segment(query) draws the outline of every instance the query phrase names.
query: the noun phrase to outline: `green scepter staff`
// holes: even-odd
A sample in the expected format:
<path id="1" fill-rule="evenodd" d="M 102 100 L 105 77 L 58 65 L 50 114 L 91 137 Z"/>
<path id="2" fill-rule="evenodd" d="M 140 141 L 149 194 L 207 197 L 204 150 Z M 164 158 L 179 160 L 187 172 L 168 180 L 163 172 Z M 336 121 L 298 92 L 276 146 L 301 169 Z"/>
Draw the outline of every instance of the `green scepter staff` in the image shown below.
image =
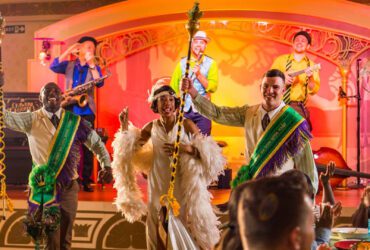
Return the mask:
<path id="1" fill-rule="evenodd" d="M 179 113 L 176 126 L 178 127 L 176 138 L 174 145 L 174 151 L 172 156 L 172 160 L 170 164 L 171 178 L 169 186 L 168 192 L 160 197 L 160 202 L 162 206 L 160 213 L 161 223 L 159 223 L 159 237 L 161 240 L 163 245 L 165 245 L 161 247 L 167 248 L 169 240 L 176 242 L 176 239 L 169 239 L 168 234 L 169 222 L 170 220 L 170 224 L 177 224 L 177 228 L 185 228 L 177 218 L 175 217 L 179 215 L 180 207 L 178 202 L 174 196 L 174 191 L 177 167 L 179 160 L 179 150 L 181 134 L 181 129 L 183 125 L 184 116 L 184 112 L 185 98 L 188 90 L 182 93 Z M 199 20 L 203 14 L 199 8 L 199 4 L 198 0 L 196 0 L 192 9 L 188 11 L 188 22 L 186 26 L 189 34 L 189 40 L 187 58 L 186 66 L 185 77 L 189 76 L 190 63 L 191 55 L 191 51 L 192 39 L 194 35 L 199 28 Z M 187 248 L 196 249 L 195 245 L 191 242 L 188 242 Z M 191 238 L 190 236 L 187 238 Z"/>
<path id="2" fill-rule="evenodd" d="M 2 199 L 2 215 L 0 218 L 0 220 L 6 220 L 5 211 L 6 207 L 8 207 L 9 212 L 13 212 L 14 208 L 13 204 L 9 198 L 6 192 L 6 177 L 4 173 L 6 167 L 5 162 L 5 153 L 4 151 L 5 147 L 5 143 L 4 139 L 5 135 L 4 130 L 4 112 L 3 114 L 4 106 L 4 95 L 3 90 L 4 80 L 4 76 L 1 57 L 1 49 L 2 39 L 5 33 L 5 19 L 0 15 L 0 199 Z"/>

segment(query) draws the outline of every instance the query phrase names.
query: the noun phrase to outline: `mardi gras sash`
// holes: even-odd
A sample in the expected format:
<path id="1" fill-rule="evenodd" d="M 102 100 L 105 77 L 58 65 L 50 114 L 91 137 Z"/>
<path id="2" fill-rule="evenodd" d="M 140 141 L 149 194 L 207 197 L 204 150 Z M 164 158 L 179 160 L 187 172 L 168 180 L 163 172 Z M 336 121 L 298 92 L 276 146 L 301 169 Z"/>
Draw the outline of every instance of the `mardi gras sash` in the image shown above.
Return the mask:
<path id="1" fill-rule="evenodd" d="M 264 176 L 272 170 L 284 164 L 288 158 L 294 156 L 307 142 L 312 137 L 308 129 L 306 120 L 301 116 L 292 108 L 286 104 L 269 124 L 259 140 L 252 155 L 248 165 L 243 165 L 239 170 L 236 177 L 232 182 L 232 186 L 235 187 L 248 180 Z"/>
<path id="2" fill-rule="evenodd" d="M 34 165 L 29 177 L 30 192 L 29 201 L 32 204 L 38 205 L 43 204 L 47 205 L 55 201 L 56 197 L 56 180 L 64 165 L 68 155 L 80 121 L 80 117 L 73 114 L 71 112 L 65 111 L 62 116 L 60 123 L 54 135 L 48 151 L 49 153 L 49 157 L 47 163 L 43 165 Z"/>

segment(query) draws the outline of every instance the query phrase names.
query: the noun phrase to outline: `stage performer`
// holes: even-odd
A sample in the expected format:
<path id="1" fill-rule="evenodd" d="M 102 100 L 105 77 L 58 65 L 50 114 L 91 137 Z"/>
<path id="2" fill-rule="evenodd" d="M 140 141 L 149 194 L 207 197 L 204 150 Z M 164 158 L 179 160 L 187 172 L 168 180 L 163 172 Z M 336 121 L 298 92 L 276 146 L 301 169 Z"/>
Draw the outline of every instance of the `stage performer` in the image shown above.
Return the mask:
<path id="1" fill-rule="evenodd" d="M 263 78 L 260 90 L 263 97 L 262 103 L 257 105 L 251 106 L 247 105 L 240 107 L 219 107 L 197 93 L 190 79 L 184 78 L 182 84 L 182 90 L 188 89 L 188 92 L 193 99 L 193 103 L 200 113 L 216 122 L 221 124 L 245 128 L 247 165 L 243 166 L 238 172 L 237 176 L 233 181 L 234 187 L 247 180 L 268 175 L 278 175 L 288 170 L 295 168 L 307 174 L 311 180 L 316 193 L 318 186 L 318 177 L 309 140 L 311 137 L 306 120 L 301 117 L 295 110 L 285 104 L 282 100 L 285 89 L 284 83 L 285 79 L 284 73 L 274 68 L 266 72 Z"/>
<path id="2" fill-rule="evenodd" d="M 40 99 L 43 108 L 33 112 L 14 113 L 9 111 L 5 111 L 4 121 L 6 127 L 27 134 L 31 154 L 34 165 L 29 178 L 30 192 L 28 201 L 29 205 L 27 220 L 26 224 L 28 233 L 36 239 L 39 231 L 37 221 L 39 219 L 44 222 L 48 236 L 46 249 L 71 249 L 72 231 L 77 209 L 79 185 L 77 181 L 78 177 L 77 169 L 80 161 L 80 147 L 82 143 L 96 154 L 103 169 L 99 172 L 99 176 L 102 181 L 109 182 L 113 179 L 110 164 L 110 157 L 105 147 L 97 133 L 91 129 L 87 122 L 71 112 L 65 110 L 60 107 L 62 98 L 60 89 L 56 83 L 50 82 L 43 87 L 40 92 Z M 39 218 L 41 206 L 44 210 L 43 221 Z"/>
<path id="3" fill-rule="evenodd" d="M 71 89 L 90 81 L 102 77 L 101 68 L 95 62 L 95 53 L 97 42 L 95 38 L 86 36 L 80 38 L 77 42 L 71 46 L 51 63 L 50 68 L 53 72 L 65 75 L 66 81 L 66 89 Z M 68 108 L 74 113 L 80 116 L 91 124 L 92 128 L 94 128 L 96 105 L 94 99 L 94 88 L 88 91 L 88 105 L 81 107 L 76 103 L 69 106 Z M 93 154 L 89 151 L 87 147 L 83 146 L 83 154 L 84 156 L 83 161 L 82 178 L 83 190 L 87 192 L 92 192 L 93 188 L 89 184 L 93 181 L 90 179 L 93 168 Z M 75 59 L 70 61 L 71 54 L 79 56 Z M 96 86 L 101 88 L 104 84 L 103 81 Z"/>
<path id="4" fill-rule="evenodd" d="M 314 62 L 307 57 L 306 53 L 312 43 L 312 39 L 309 33 L 305 31 L 299 31 L 294 35 L 293 40 L 292 49 L 293 49 L 292 53 L 282 55 L 276 58 L 271 67 L 271 69 L 278 69 L 285 73 L 286 85 L 287 90 L 284 95 L 283 101 L 292 107 L 307 120 L 311 131 L 312 129 L 309 112 L 305 105 L 309 95 L 314 95 L 319 91 L 320 85 L 320 79 L 318 70 L 313 71 L 310 67 L 314 66 Z M 290 73 L 299 71 L 304 69 L 304 72 L 294 77 L 291 77 Z"/>
<path id="5" fill-rule="evenodd" d="M 218 68 L 216 62 L 210 57 L 204 54 L 207 45 L 210 40 L 204 31 L 197 31 L 192 39 L 191 50 L 191 59 L 190 64 L 191 70 L 190 77 L 194 83 L 194 87 L 197 89 L 198 93 L 207 98 L 210 99 L 211 93 L 213 93 L 217 90 L 218 84 Z M 187 95 L 185 102 L 184 113 L 185 111 L 185 117 L 193 121 L 204 135 L 210 135 L 211 131 L 211 121 L 199 113 L 192 103 L 191 97 Z M 172 76 L 170 85 L 176 92 L 178 95 L 180 92 L 180 87 L 181 79 L 184 77 L 186 66 L 187 57 L 183 57 L 177 65 Z"/>
<path id="6" fill-rule="evenodd" d="M 171 87 L 157 82 L 154 86 L 150 97 L 151 107 L 154 113 L 159 113 L 161 117 L 148 123 L 141 130 L 132 125 L 128 126 L 128 112 L 127 108 L 122 111 L 120 115 L 121 128 L 116 134 L 112 144 L 114 151 L 112 166 L 115 182 L 114 186 L 117 190 L 116 206 L 130 223 L 136 221 L 148 212 L 146 224 L 147 232 L 147 249 L 160 249 L 158 238 L 159 212 L 161 207 L 160 202 L 160 197 L 167 193 L 171 177 L 170 168 L 170 161 L 174 148 L 174 143 L 178 132 L 176 112 L 180 105 L 180 101 Z M 211 138 L 199 134 L 198 129 L 191 120 L 185 119 L 181 134 L 180 158 L 176 176 L 174 195 L 181 207 L 179 217 L 183 224 L 201 249 L 209 249 L 218 242 L 220 235 L 218 228 L 219 222 L 212 208 L 210 201 L 212 196 L 206 188 L 212 181 L 217 180 L 217 176 L 223 171 L 225 161 L 218 146 Z M 137 184 L 135 175 L 137 171 L 144 171 L 148 176 L 148 203 L 147 208 L 142 199 L 142 194 Z"/>

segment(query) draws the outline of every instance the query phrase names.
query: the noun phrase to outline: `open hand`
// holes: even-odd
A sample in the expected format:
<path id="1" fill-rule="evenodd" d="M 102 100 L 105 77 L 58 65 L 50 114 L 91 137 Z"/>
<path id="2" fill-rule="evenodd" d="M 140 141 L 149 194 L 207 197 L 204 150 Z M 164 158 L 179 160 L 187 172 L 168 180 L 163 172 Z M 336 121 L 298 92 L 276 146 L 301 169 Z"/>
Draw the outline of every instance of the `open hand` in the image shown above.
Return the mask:
<path id="1" fill-rule="evenodd" d="M 336 203 L 335 203 L 333 207 L 331 209 L 333 213 L 334 220 L 339 217 L 340 217 L 342 209 L 342 206 L 340 201 Z"/>
<path id="2" fill-rule="evenodd" d="M 128 125 L 129 121 L 128 117 L 129 111 L 128 107 L 125 107 L 121 112 L 119 115 L 120 126 L 122 131 L 127 131 L 128 129 Z"/>
<path id="3" fill-rule="evenodd" d="M 318 221 L 316 226 L 318 227 L 325 228 L 332 228 L 334 220 L 333 211 L 331 208 L 332 207 L 328 204 L 322 203 L 322 207 L 320 216 L 319 221 Z"/>
<path id="4" fill-rule="evenodd" d="M 330 161 L 327 166 L 326 168 L 326 172 L 324 174 L 323 171 L 320 175 L 320 179 L 324 185 L 325 184 L 328 183 L 330 179 L 334 174 L 335 170 L 335 166 L 336 166 L 335 162 L 331 161 Z"/>

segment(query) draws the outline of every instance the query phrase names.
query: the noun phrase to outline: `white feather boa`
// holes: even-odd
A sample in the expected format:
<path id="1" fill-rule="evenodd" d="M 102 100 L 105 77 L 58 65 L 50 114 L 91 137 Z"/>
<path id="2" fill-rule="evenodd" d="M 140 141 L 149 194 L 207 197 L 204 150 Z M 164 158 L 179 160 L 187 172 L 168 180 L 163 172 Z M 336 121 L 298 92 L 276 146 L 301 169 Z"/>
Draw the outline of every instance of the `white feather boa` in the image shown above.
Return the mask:
<path id="1" fill-rule="evenodd" d="M 202 249 L 209 249 L 219 241 L 220 237 L 220 233 L 217 227 L 220 223 L 212 208 L 211 201 L 212 195 L 208 192 L 207 187 L 211 182 L 218 179 L 218 175 L 222 173 L 226 162 L 222 155 L 220 147 L 209 137 L 197 136 L 192 139 L 192 145 L 197 148 L 200 154 L 200 159 L 197 159 L 190 155 L 186 154 L 182 154 L 179 162 L 181 166 L 179 170 L 181 178 L 181 184 L 182 194 L 184 198 L 182 202 L 183 211 L 185 211 L 186 227 Z M 117 190 L 117 197 L 114 203 L 130 223 L 136 221 L 146 214 L 146 206 L 142 199 L 142 192 L 137 184 L 135 175 L 138 170 L 148 172 L 152 164 L 152 155 L 153 157 L 151 142 L 138 150 L 138 139 L 140 135 L 140 130 L 134 127 L 130 127 L 128 131 L 115 133 L 115 138 L 112 144 L 114 152 L 112 166 L 115 182 L 114 186 Z"/>
<path id="2" fill-rule="evenodd" d="M 181 206 L 184 206 L 185 216 L 187 219 L 187 227 L 191 234 L 202 249 L 209 249 L 219 241 L 220 237 L 220 233 L 218 229 L 219 221 L 213 210 L 211 203 L 212 195 L 208 192 L 207 187 L 211 182 L 218 179 L 218 175 L 222 173 L 226 162 L 224 157 L 222 155 L 220 147 L 209 137 L 198 136 L 192 139 L 192 145 L 196 147 L 200 154 L 200 159 L 197 159 L 187 154 L 182 155 L 180 160 L 181 168 L 180 167 L 181 185 L 182 193 L 184 198 Z"/>
<path id="3" fill-rule="evenodd" d="M 144 147 L 140 148 L 138 144 L 138 140 L 140 137 L 140 130 L 135 127 L 130 126 L 128 131 L 123 132 L 119 131 L 115 134 L 115 138 L 112 143 L 113 151 L 112 172 L 115 180 L 114 187 L 117 191 L 117 196 L 114 203 L 119 211 L 124 215 L 127 220 L 132 223 L 139 220 L 144 215 L 146 215 L 147 211 L 146 205 L 142 199 L 143 195 L 141 190 L 137 184 L 136 178 L 136 174 L 138 170 L 142 171 L 147 173 L 152 163 L 152 150 L 150 147 L 151 143 L 147 143 Z"/>

